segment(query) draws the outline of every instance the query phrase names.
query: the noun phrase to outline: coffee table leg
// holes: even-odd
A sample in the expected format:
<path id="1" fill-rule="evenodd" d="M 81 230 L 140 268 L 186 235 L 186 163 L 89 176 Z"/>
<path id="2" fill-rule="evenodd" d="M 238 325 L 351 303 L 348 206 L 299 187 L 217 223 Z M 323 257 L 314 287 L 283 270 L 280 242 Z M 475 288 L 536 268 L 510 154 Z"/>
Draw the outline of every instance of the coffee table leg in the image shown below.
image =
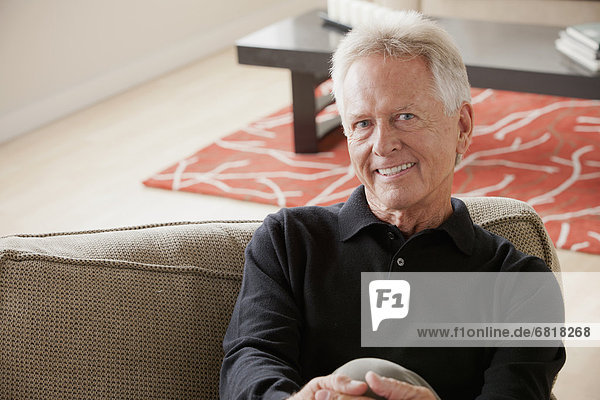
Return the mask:
<path id="1" fill-rule="evenodd" d="M 317 125 L 315 120 L 316 114 L 316 101 L 314 93 L 315 88 L 319 81 L 313 74 L 293 71 L 291 71 L 292 77 L 293 117 L 294 139 L 294 149 L 296 153 L 316 153 L 318 149 Z"/>

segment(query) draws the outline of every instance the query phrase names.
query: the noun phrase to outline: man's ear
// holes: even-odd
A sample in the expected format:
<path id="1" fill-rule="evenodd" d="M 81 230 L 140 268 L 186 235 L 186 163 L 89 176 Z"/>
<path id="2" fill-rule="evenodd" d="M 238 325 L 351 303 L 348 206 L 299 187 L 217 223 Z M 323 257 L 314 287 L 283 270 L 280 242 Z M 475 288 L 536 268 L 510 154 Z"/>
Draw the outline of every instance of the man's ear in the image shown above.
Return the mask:
<path id="1" fill-rule="evenodd" d="M 456 151 L 459 154 L 465 154 L 471 142 L 473 130 L 473 108 L 470 102 L 463 102 L 459 110 L 459 117 L 458 124 L 459 134 Z"/>

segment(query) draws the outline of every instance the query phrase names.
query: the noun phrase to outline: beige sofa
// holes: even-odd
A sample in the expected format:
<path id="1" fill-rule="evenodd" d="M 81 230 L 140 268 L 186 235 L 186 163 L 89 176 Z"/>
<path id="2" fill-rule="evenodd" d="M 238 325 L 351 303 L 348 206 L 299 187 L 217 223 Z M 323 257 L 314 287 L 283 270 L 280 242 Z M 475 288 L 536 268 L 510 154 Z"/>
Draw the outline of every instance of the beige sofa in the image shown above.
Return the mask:
<path id="1" fill-rule="evenodd" d="M 241 281 L 245 247 L 260 222 L 222 222 L 179 223 L 99 231 L 9 236 L 0 239 L 0 399 L 99 399 L 103 398 L 168 399 L 218 399 L 219 370 L 222 357 L 221 343 Z M 514 200 L 491 198 L 465 198 L 474 220 L 489 230 L 509 238 L 523 251 L 543 258 L 554 270 L 558 270 L 556 253 L 537 214 L 527 204 Z"/>

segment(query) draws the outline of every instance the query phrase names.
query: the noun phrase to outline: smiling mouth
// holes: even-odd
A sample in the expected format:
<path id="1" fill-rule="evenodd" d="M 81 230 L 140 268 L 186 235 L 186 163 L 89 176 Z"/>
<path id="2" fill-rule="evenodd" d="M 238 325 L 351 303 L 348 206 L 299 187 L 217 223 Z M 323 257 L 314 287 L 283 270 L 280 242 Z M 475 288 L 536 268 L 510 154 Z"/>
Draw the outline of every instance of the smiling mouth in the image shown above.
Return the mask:
<path id="1" fill-rule="evenodd" d="M 380 174 L 386 176 L 394 175 L 400 172 L 408 169 L 414 166 L 417 163 L 406 163 L 401 165 L 390 168 L 379 169 L 375 170 Z"/>

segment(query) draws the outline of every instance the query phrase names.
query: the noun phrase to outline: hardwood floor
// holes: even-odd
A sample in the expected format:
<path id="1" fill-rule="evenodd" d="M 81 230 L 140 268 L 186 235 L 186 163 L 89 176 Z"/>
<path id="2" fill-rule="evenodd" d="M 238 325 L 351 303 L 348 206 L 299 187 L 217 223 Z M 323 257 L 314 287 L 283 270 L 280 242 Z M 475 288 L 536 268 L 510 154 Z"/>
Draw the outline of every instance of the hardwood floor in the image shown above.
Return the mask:
<path id="1" fill-rule="evenodd" d="M 246 219 L 262 219 L 277 207 L 215 197 L 146 188 L 140 183 L 146 178 L 220 137 L 241 127 L 290 103 L 291 99 L 289 73 L 285 70 L 237 65 L 234 49 L 229 49 L 114 97 L 6 143 L 0 146 L 0 235 L 79 230 L 185 220 Z M 596 378 L 600 364 L 600 348 L 568 348 L 567 363 L 559 375 L 555 390 L 558 399 L 597 399 L 600 392 L 600 381 Z M 558 251 L 563 271 L 600 271 L 600 256 L 564 251 Z M 581 302 L 594 305 L 600 310 L 600 295 L 593 298 L 582 298 Z"/>
<path id="2" fill-rule="evenodd" d="M 140 183 L 146 178 L 222 136 L 242 127 L 251 121 L 274 111 L 290 102 L 289 74 L 285 70 L 238 66 L 232 49 L 135 88 L 0 146 L 0 221 L 0 234 L 95 228 L 166 221 L 235 218 L 261 218 L 277 208 L 253 203 L 146 188 Z"/>

